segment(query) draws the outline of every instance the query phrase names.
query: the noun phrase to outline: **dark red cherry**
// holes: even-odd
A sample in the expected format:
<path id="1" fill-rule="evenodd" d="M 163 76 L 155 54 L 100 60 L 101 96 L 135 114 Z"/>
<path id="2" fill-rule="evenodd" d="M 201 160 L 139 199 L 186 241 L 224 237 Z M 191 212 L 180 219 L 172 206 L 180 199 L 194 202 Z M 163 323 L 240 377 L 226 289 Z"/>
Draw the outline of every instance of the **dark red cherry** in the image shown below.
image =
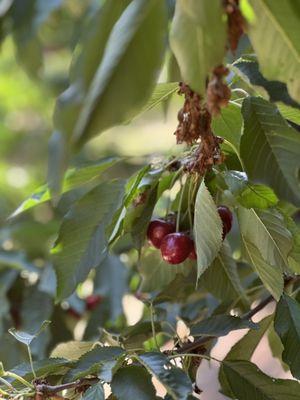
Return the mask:
<path id="1" fill-rule="evenodd" d="M 72 308 L 70 308 L 67 310 L 67 314 L 74 318 L 74 319 L 78 320 L 80 319 L 82 315 L 79 312 Z"/>
<path id="2" fill-rule="evenodd" d="M 161 250 L 162 258 L 167 262 L 171 264 L 179 264 L 183 262 L 189 255 L 192 250 L 193 246 L 193 242 L 191 238 L 187 235 L 183 233 L 172 233 L 165 236 L 162 241 L 160 249 Z"/>
<path id="3" fill-rule="evenodd" d="M 188 257 L 189 259 L 193 260 L 197 260 L 197 255 L 194 240 L 193 242 L 192 249 Z"/>
<path id="4" fill-rule="evenodd" d="M 171 233 L 175 232 L 175 224 L 172 222 L 167 221 L 160 219 L 156 219 L 151 221 L 148 227 L 147 234 L 148 241 L 156 248 L 160 248 L 163 238 L 167 235 Z"/>
<path id="5" fill-rule="evenodd" d="M 102 299 L 103 298 L 99 295 L 94 294 L 89 296 L 85 299 L 86 305 L 86 309 L 90 311 L 94 310 L 101 301 Z"/>
<path id="6" fill-rule="evenodd" d="M 231 229 L 232 225 L 232 221 L 233 217 L 231 212 L 229 208 L 226 206 L 223 205 L 218 207 L 218 212 L 222 221 L 223 225 L 223 229 L 222 238 L 224 239 Z"/>

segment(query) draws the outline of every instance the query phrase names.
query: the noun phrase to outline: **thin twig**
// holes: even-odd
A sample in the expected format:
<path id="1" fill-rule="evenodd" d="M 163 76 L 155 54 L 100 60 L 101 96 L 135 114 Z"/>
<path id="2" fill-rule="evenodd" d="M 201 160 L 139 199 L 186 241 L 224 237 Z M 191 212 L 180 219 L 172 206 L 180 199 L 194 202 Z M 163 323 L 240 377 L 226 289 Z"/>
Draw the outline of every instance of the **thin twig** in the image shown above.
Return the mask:
<path id="1" fill-rule="evenodd" d="M 194 342 L 185 344 L 180 348 L 175 350 L 174 352 L 178 354 L 187 353 L 188 353 L 206 344 L 217 337 L 213 336 L 204 336 L 206 337 L 201 337 L 195 340 Z M 256 307 L 244 314 L 241 318 L 244 320 L 248 320 L 250 319 L 269 304 L 270 303 L 275 300 L 271 295 L 262 300 Z M 299 275 L 298 277 L 290 277 L 285 279 L 285 283 L 284 286 L 286 289 L 286 287 L 300 279 Z"/>
<path id="2" fill-rule="evenodd" d="M 99 382 L 99 379 L 95 377 L 96 378 L 87 378 L 68 383 L 64 384 L 58 385 L 53 386 L 45 384 L 40 384 L 36 385 L 36 392 L 40 394 L 49 395 L 57 393 L 67 389 L 78 388 L 89 385 L 90 386 Z"/>

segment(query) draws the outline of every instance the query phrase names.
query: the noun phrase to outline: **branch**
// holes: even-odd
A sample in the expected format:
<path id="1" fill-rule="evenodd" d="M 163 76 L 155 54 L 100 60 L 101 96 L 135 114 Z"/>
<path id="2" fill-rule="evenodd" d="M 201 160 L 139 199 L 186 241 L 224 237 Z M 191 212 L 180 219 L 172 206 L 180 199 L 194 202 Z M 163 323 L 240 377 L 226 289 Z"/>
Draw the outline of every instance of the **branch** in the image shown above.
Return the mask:
<path id="1" fill-rule="evenodd" d="M 201 337 L 193 342 L 192 343 L 188 343 L 184 345 L 178 349 L 175 350 L 175 353 L 180 354 L 188 353 L 192 351 L 197 349 L 207 343 L 216 338 L 215 336 L 208 336 L 204 337 Z M 250 319 L 269 304 L 270 303 L 275 300 L 272 295 L 270 295 L 263 300 L 255 307 L 251 310 L 244 314 L 241 318 L 244 320 L 248 320 Z M 300 279 L 300 275 L 296 277 L 290 277 L 285 279 L 284 287 L 287 288 L 290 284 L 294 283 Z"/>
<path id="2" fill-rule="evenodd" d="M 76 389 L 81 388 L 85 386 L 90 386 L 99 382 L 99 379 L 95 377 L 96 378 L 86 378 L 82 379 L 72 382 L 64 384 L 58 385 L 53 386 L 45 384 L 40 384 L 36 385 L 36 391 L 38 394 L 45 395 L 52 395 L 67 389 L 78 388 Z"/>

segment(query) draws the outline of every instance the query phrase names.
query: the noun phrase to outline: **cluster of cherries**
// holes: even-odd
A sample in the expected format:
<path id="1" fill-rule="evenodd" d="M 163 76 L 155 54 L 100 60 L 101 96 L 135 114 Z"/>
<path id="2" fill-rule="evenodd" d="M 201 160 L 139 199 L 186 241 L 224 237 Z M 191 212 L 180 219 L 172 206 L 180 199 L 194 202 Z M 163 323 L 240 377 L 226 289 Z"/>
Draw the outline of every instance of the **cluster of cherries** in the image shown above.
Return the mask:
<path id="1" fill-rule="evenodd" d="M 188 233 L 180 232 L 176 232 L 176 227 L 174 221 L 170 221 L 162 219 L 154 219 L 149 224 L 147 232 L 147 237 L 150 244 L 159 249 L 160 249 L 162 257 L 168 264 L 180 264 L 188 258 L 194 260 L 198 259 L 195 248 L 195 243 Z M 223 227 L 222 238 L 224 239 L 227 234 L 231 229 L 232 225 L 232 214 L 228 207 L 224 206 L 218 206 L 218 212 L 222 221 Z"/>

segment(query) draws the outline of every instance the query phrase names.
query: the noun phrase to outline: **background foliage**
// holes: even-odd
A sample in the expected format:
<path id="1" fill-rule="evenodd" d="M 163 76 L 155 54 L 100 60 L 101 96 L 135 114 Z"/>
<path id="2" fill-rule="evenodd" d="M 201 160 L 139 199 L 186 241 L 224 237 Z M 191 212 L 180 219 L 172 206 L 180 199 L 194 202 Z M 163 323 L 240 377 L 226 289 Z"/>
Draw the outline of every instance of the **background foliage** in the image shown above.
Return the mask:
<path id="1" fill-rule="evenodd" d="M 1 0 L 0 5 L 0 37 L 1 41 L 0 76 L 0 154 L 0 361 L 0 398 L 52 398 L 117 399 L 138 398 L 143 400 L 159 398 L 155 388 L 158 381 L 165 400 L 202 398 L 195 374 L 203 358 L 212 361 L 211 351 L 218 338 L 238 329 L 248 329 L 246 335 L 220 361 L 219 383 L 223 398 L 288 400 L 300 399 L 300 299 L 299 295 L 300 251 L 299 209 L 300 199 L 300 52 L 299 37 L 300 5 L 298 1 L 244 0 L 239 1 L 173 0 Z M 213 166 L 205 175 L 187 174 L 184 167 L 190 160 L 196 147 L 175 143 L 176 115 L 185 100 L 178 93 L 178 81 L 184 81 L 206 101 L 207 82 L 215 68 L 223 63 L 230 69 L 225 81 L 231 89 L 231 100 L 211 121 L 212 132 L 223 138 L 224 164 Z M 165 217 L 171 211 L 179 221 L 181 230 L 189 231 L 195 240 L 197 259 L 171 266 L 163 260 L 159 251 L 146 244 L 146 231 L 152 216 Z M 250 359 L 263 337 L 267 337 L 273 353 L 294 379 L 273 379 L 257 368 Z M 244 31 L 234 52 L 228 50 L 229 7 L 238 4 L 243 15 Z M 233 229 L 223 242 L 221 221 L 216 210 L 223 203 L 234 213 Z M 255 324 L 251 318 L 274 299 L 277 306 L 262 320 Z M 128 314 L 127 303 L 134 300 L 141 313 L 137 318 Z M 186 337 L 178 334 L 178 320 L 186 325 Z"/>

